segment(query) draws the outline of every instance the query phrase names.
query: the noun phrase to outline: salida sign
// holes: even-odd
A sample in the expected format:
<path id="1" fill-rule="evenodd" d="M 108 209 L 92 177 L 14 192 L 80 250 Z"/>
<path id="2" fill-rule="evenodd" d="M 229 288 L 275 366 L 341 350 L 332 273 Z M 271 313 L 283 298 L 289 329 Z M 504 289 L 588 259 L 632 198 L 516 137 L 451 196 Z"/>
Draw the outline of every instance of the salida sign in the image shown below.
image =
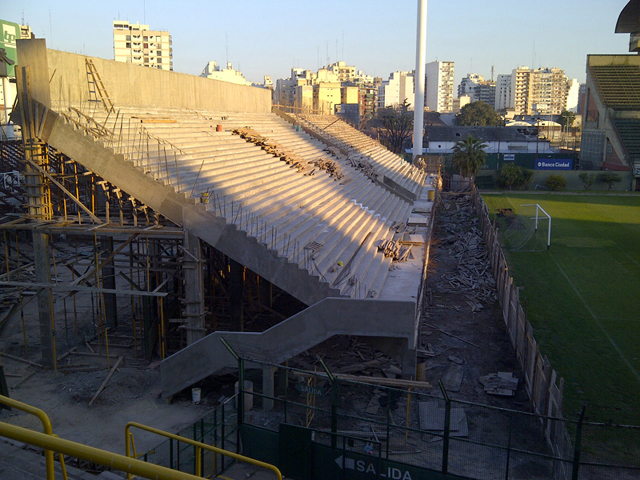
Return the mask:
<path id="1" fill-rule="evenodd" d="M 535 161 L 534 165 L 536 170 L 573 170 L 573 159 L 541 159 Z"/>
<path id="2" fill-rule="evenodd" d="M 379 477 L 397 480 L 412 480 L 409 470 L 395 467 L 388 464 L 389 462 L 373 460 L 361 460 L 340 456 L 335 461 L 341 469 L 350 470 L 377 478 L 378 474 L 377 465 L 380 464 L 380 468 Z"/>

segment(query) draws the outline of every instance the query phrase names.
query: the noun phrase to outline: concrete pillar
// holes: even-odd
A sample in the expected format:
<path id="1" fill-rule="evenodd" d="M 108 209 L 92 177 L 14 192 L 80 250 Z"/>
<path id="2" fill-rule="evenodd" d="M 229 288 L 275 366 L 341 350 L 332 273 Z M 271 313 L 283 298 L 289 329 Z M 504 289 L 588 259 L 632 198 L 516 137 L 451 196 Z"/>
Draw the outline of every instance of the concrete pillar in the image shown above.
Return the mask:
<path id="1" fill-rule="evenodd" d="M 417 379 L 417 351 L 414 349 L 412 350 L 408 348 L 408 341 L 404 338 L 402 344 L 402 375 L 404 379 Z"/>
<path id="2" fill-rule="evenodd" d="M 262 378 L 262 382 L 263 386 L 262 391 L 263 395 L 266 395 L 270 397 L 275 397 L 274 379 L 274 375 L 277 367 L 267 366 L 266 365 L 262 367 L 263 373 Z M 268 411 L 273 410 L 275 401 L 271 398 L 267 398 L 263 397 L 263 410 Z"/>
<path id="3" fill-rule="evenodd" d="M 185 252 L 183 265 L 185 282 L 185 300 L 186 304 L 185 313 L 186 319 L 187 345 L 191 344 L 205 336 L 204 303 L 204 295 L 203 264 L 202 260 L 200 239 L 189 232 L 185 232 L 184 243 L 184 248 Z"/>
<path id="4" fill-rule="evenodd" d="M 278 368 L 278 377 L 277 388 L 278 394 L 282 394 L 284 395 L 288 386 L 288 370 L 285 368 Z M 288 361 L 283 364 L 288 367 Z"/>
<path id="5" fill-rule="evenodd" d="M 244 266 L 229 258 L 230 264 L 230 276 L 229 287 L 230 305 L 231 321 L 234 331 L 243 331 L 244 327 L 243 322 L 243 294 L 244 272 Z"/>
<path id="6" fill-rule="evenodd" d="M 272 284 L 263 277 L 259 277 L 259 293 L 260 303 L 265 306 L 269 308 L 273 308 Z"/>
<path id="7" fill-rule="evenodd" d="M 40 328 L 40 335 L 42 359 L 42 364 L 49 367 L 53 367 L 55 362 L 54 333 L 54 319 L 52 315 L 52 296 L 51 289 L 45 288 L 40 288 L 37 293 L 38 312 Z M 50 283 L 50 258 L 49 235 L 34 230 L 33 236 L 34 256 L 36 283 Z"/>
<path id="8" fill-rule="evenodd" d="M 112 293 L 104 293 L 104 303 L 106 326 L 112 329 L 116 329 L 118 326 L 117 313 L 117 305 L 116 294 Z M 114 260 L 112 259 L 103 266 L 101 274 L 103 287 L 107 289 L 116 289 L 116 282 L 115 275 Z M 102 237 L 100 244 L 105 258 L 111 255 L 113 251 L 113 237 Z"/>

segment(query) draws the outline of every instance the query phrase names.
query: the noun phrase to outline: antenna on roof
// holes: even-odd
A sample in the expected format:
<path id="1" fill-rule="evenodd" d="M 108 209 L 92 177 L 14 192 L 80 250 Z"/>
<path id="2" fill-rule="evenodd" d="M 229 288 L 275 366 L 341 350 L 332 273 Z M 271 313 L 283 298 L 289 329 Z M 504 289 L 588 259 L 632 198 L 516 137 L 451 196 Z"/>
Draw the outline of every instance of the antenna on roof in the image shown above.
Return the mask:
<path id="1" fill-rule="evenodd" d="M 229 60 L 228 51 L 228 33 L 225 33 L 225 37 L 226 55 L 226 62 L 228 65 Z"/>
<path id="2" fill-rule="evenodd" d="M 494 67 L 492 64 L 491 69 L 491 81 L 495 80 L 494 79 Z"/>
<path id="3" fill-rule="evenodd" d="M 329 43 L 327 40 L 326 45 L 326 66 L 328 66 L 330 62 L 329 51 Z"/>

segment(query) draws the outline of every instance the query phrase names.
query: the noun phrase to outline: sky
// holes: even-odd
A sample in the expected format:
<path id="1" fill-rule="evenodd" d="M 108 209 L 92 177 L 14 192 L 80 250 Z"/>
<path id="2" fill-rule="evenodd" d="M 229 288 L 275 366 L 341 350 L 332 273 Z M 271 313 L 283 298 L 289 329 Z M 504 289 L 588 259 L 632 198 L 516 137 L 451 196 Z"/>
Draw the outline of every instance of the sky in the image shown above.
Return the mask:
<path id="1" fill-rule="evenodd" d="M 274 79 L 289 77 L 291 66 L 314 70 L 341 59 L 368 74 L 387 79 L 392 71 L 415 69 L 417 0 L 181 0 L 109 0 L 105 1 L 69 0 L 0 0 L 0 19 L 29 24 L 37 38 L 45 38 L 49 48 L 113 60 L 113 19 L 148 24 L 155 30 L 168 30 L 172 36 L 174 71 L 199 75 L 211 59 L 222 65 L 229 61 L 251 81 L 262 84 L 264 74 Z M 628 53 L 629 34 L 614 34 L 617 18 L 628 0 L 540 0 L 533 2 L 510 0 L 432 0 L 428 3 L 427 60 L 455 61 L 455 87 L 470 72 L 490 78 L 494 66 L 494 79 L 499 74 L 507 74 L 519 66 L 563 68 L 567 77 L 585 81 L 586 54 Z"/>

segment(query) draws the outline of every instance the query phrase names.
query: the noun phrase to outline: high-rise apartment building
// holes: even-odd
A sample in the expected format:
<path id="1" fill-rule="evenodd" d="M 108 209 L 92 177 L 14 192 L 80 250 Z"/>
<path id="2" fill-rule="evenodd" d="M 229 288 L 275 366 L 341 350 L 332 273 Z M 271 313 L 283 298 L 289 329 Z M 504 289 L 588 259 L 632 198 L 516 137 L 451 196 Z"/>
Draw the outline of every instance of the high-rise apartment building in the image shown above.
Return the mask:
<path id="1" fill-rule="evenodd" d="M 495 97 L 494 103 L 494 107 L 496 111 L 501 110 L 505 110 L 514 106 L 511 103 L 512 98 L 511 91 L 511 75 L 507 74 L 501 74 L 497 76 L 496 84 Z"/>
<path id="2" fill-rule="evenodd" d="M 429 110 L 444 113 L 449 113 L 453 111 L 454 88 L 454 62 L 442 61 L 435 61 L 426 64 L 426 75 L 427 79 L 426 86 L 426 105 Z"/>
<path id="3" fill-rule="evenodd" d="M 153 31 L 149 29 L 149 25 L 131 24 L 127 21 L 122 21 L 113 21 L 114 48 L 114 59 L 118 61 L 171 71 L 173 70 L 172 51 L 172 43 L 171 36 L 168 31 Z"/>
<path id="4" fill-rule="evenodd" d="M 406 100 L 412 107 L 414 102 L 414 86 L 413 75 L 411 72 L 397 71 L 391 73 L 389 80 L 385 81 L 378 87 L 377 108 L 382 108 L 401 104 Z"/>
<path id="5" fill-rule="evenodd" d="M 563 70 L 558 68 L 540 68 L 533 71 L 527 67 L 521 67 L 513 70 L 511 77 L 511 106 L 515 109 L 515 113 L 519 115 L 559 115 L 566 107 L 570 82 L 565 75 Z"/>
<path id="6" fill-rule="evenodd" d="M 495 105 L 495 97 L 496 83 L 492 80 L 485 80 L 483 76 L 478 74 L 470 73 L 463 79 L 458 87 L 458 97 L 468 96 L 471 102 L 480 101 L 486 103 L 492 107 Z"/>

